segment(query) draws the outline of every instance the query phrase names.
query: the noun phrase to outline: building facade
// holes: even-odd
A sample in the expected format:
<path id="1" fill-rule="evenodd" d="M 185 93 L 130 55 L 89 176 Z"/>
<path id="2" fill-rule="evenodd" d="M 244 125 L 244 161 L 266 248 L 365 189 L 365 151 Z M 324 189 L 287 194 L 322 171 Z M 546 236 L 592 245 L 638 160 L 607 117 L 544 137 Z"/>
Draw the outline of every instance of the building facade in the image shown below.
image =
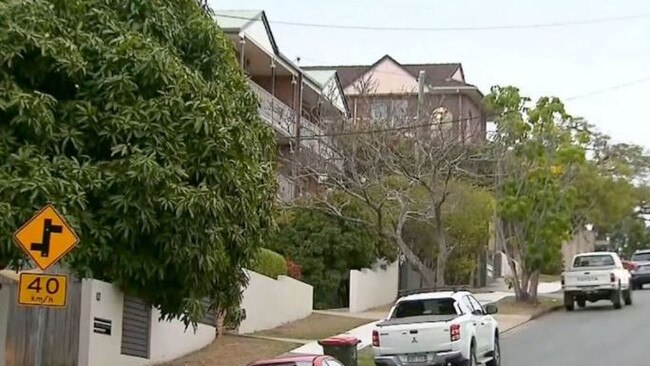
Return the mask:
<path id="1" fill-rule="evenodd" d="M 301 68 L 280 52 L 264 11 L 237 11 L 217 10 L 216 23 L 221 27 L 230 39 L 244 73 L 248 76 L 251 90 L 257 94 L 260 102 L 260 115 L 263 120 L 275 129 L 278 146 L 278 182 L 279 186 L 278 199 L 286 202 L 313 191 L 318 185 L 318 177 L 312 168 L 305 172 L 305 166 L 318 166 L 323 168 L 340 166 L 342 159 L 336 150 L 334 143 L 327 135 L 326 120 L 347 118 L 348 114 L 347 104 L 335 72 L 309 72 Z"/>
<path id="2" fill-rule="evenodd" d="M 466 81 L 461 63 L 427 64 L 402 64 L 387 55 L 370 65 L 336 66 L 317 66 L 305 68 L 311 71 L 337 71 L 349 107 L 352 120 L 358 123 L 384 121 L 390 124 L 399 123 L 438 124 L 442 132 L 468 142 L 483 142 L 486 137 L 486 113 L 482 103 L 483 95 L 479 89 Z"/>

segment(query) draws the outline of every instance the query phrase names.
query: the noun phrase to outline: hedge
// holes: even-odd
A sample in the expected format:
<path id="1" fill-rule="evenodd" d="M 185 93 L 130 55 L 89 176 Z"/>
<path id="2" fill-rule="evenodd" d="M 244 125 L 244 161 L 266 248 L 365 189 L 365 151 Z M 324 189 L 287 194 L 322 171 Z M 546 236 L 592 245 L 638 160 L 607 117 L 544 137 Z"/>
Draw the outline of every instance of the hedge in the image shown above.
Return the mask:
<path id="1" fill-rule="evenodd" d="M 285 258 L 281 255 L 273 251 L 263 248 L 258 253 L 257 257 L 253 266 L 251 269 L 258 273 L 274 279 L 281 275 L 287 275 L 287 266 Z"/>

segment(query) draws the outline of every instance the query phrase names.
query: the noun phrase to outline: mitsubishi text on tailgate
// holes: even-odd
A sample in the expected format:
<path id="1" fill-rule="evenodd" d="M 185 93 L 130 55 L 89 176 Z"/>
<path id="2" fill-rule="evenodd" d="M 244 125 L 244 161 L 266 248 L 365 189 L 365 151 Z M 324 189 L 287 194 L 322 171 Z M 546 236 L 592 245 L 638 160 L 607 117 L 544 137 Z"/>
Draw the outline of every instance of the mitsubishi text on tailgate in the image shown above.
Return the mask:
<path id="1" fill-rule="evenodd" d="M 377 366 L 424 365 L 439 365 L 474 366 L 484 362 L 489 366 L 498 366 L 500 359 L 499 336 L 497 322 L 492 316 L 497 310 L 495 305 L 482 306 L 471 293 L 464 291 L 455 292 L 434 292 L 411 295 L 400 298 L 390 312 L 386 320 L 379 323 L 373 333 L 373 346 L 375 354 L 375 362 Z"/>
<path id="2" fill-rule="evenodd" d="M 564 294 L 564 305 L 567 311 L 573 310 L 575 302 L 580 307 L 585 307 L 587 301 L 594 302 L 601 300 L 610 300 L 616 309 L 621 309 L 623 301 L 626 305 L 632 305 L 632 296 L 631 275 L 623 266 L 622 261 L 616 253 L 608 252 L 596 252 L 592 253 L 583 253 L 575 256 L 570 270 L 562 274 L 562 283 Z"/>

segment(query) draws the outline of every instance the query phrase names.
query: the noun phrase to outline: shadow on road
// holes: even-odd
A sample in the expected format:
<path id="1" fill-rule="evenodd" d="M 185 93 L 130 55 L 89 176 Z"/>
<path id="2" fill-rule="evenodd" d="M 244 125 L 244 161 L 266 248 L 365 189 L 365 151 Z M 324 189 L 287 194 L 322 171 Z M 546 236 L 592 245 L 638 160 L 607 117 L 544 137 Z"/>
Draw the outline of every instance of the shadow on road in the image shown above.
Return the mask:
<path id="1" fill-rule="evenodd" d="M 618 309 L 614 309 L 612 304 L 611 303 L 609 304 L 605 303 L 601 304 L 595 303 L 597 304 L 588 304 L 586 307 L 582 308 L 577 307 L 574 311 L 575 312 L 587 312 L 594 311 L 592 312 L 607 311 L 619 311 Z"/>

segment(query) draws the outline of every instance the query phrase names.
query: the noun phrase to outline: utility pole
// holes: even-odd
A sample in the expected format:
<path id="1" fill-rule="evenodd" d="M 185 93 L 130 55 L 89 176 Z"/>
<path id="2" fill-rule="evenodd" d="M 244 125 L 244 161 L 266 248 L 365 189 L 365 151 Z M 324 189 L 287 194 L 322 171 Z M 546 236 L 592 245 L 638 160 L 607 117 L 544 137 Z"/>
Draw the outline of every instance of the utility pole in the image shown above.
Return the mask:
<path id="1" fill-rule="evenodd" d="M 418 78 L 418 97 L 417 102 L 416 121 L 417 125 L 422 125 L 423 118 L 422 117 L 424 101 L 425 81 L 425 76 L 426 74 L 424 70 L 420 70 Z M 414 132 L 415 140 L 415 155 L 416 161 L 419 161 L 419 151 L 418 140 L 420 133 L 419 128 L 416 128 Z"/>
<path id="2" fill-rule="evenodd" d="M 421 115 L 423 107 L 424 101 L 425 82 L 425 78 L 426 74 L 424 69 L 419 71 L 418 82 L 418 89 L 417 112 L 417 119 L 419 124 L 422 120 Z"/>

